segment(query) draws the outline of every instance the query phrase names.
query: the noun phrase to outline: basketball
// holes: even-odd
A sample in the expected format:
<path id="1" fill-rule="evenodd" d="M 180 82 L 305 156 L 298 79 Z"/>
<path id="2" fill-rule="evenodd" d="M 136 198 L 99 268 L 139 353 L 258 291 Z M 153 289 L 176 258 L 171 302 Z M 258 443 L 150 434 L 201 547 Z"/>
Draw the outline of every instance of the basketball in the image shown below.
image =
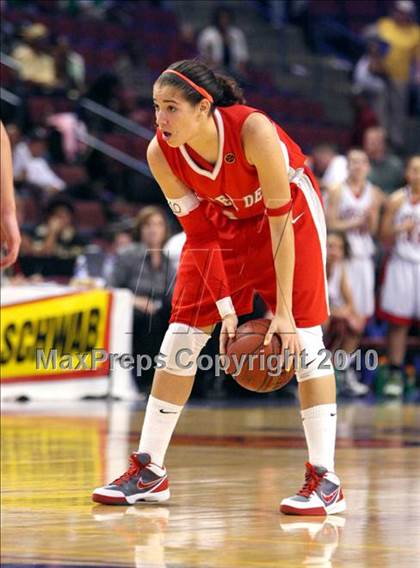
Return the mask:
<path id="1" fill-rule="evenodd" d="M 264 338 L 270 325 L 270 319 L 254 319 L 238 327 L 236 333 L 236 338 L 228 340 L 226 352 L 228 358 L 227 373 L 231 374 L 236 382 L 246 389 L 254 392 L 265 393 L 278 390 L 285 386 L 294 377 L 294 369 L 293 364 L 289 371 L 285 370 L 283 366 L 280 367 L 281 341 L 279 335 L 273 335 L 271 342 L 267 346 L 263 346 Z"/>

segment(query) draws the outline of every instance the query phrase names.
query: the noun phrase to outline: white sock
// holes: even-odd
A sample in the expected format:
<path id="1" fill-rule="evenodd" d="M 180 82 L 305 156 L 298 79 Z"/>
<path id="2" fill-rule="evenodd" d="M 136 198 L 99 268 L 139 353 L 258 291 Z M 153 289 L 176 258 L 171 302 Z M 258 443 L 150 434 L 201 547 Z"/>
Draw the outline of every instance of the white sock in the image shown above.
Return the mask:
<path id="1" fill-rule="evenodd" d="M 328 471 L 334 471 L 334 458 L 336 434 L 337 408 L 337 404 L 323 404 L 306 409 L 301 411 L 301 415 L 309 454 L 309 462 L 313 465 L 322 466 L 328 469 Z"/>
<path id="2" fill-rule="evenodd" d="M 183 407 L 164 401 L 158 399 L 150 395 L 148 400 L 138 451 L 150 454 L 152 462 L 162 467 L 167 449 Z"/>

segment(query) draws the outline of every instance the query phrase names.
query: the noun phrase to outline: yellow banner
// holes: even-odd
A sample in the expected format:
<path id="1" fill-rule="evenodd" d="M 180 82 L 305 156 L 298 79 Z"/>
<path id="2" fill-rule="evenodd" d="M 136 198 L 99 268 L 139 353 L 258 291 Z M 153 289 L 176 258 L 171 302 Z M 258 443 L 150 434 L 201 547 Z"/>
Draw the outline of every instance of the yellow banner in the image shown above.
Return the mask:
<path id="1" fill-rule="evenodd" d="M 111 292 L 103 290 L 94 290 L 26 302 L 2 307 L 1 319 L 1 382 L 41 381 L 60 378 L 65 379 L 82 377 L 102 376 L 108 374 L 109 364 L 105 356 L 109 348 Z"/>

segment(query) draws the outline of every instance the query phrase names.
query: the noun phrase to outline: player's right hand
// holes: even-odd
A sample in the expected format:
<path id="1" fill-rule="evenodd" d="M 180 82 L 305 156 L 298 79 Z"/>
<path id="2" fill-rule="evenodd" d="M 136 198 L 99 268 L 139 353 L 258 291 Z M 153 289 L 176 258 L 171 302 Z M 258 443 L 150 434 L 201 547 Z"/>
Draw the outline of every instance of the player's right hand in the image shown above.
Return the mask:
<path id="1" fill-rule="evenodd" d="M 238 325 L 238 319 L 236 314 L 228 314 L 223 318 L 221 332 L 220 331 L 219 349 L 220 355 L 226 355 L 226 346 L 229 339 L 234 339 L 236 334 L 236 330 Z"/>

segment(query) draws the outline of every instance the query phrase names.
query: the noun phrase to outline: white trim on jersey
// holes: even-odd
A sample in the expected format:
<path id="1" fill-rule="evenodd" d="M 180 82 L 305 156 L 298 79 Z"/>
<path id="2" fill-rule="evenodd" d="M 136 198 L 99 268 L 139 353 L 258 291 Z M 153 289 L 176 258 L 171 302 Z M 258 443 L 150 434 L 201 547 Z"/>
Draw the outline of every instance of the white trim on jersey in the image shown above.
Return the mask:
<path id="1" fill-rule="evenodd" d="M 303 167 L 296 170 L 291 182 L 298 186 L 301 190 L 306 200 L 318 234 L 323 262 L 324 284 L 328 313 L 330 313 L 329 306 L 328 289 L 328 285 L 326 269 L 327 243 L 327 231 L 323 206 L 321 201 L 312 184 L 311 180 L 304 172 Z"/>
<path id="2" fill-rule="evenodd" d="M 222 117 L 219 111 L 216 109 L 214 113 L 217 125 L 219 140 L 218 155 L 217 160 L 212 172 L 207 171 L 196 164 L 192 159 L 188 153 L 184 145 L 180 145 L 180 151 L 185 160 L 192 170 L 198 174 L 208 178 L 214 181 L 217 177 L 219 173 L 223 163 L 224 139 L 224 125 Z"/>
<path id="3" fill-rule="evenodd" d="M 286 144 L 281 140 L 280 135 L 278 132 L 278 136 L 280 143 L 283 156 L 285 162 L 286 170 L 290 180 L 290 175 L 294 175 L 294 170 L 291 171 L 290 164 L 290 160 Z"/>

